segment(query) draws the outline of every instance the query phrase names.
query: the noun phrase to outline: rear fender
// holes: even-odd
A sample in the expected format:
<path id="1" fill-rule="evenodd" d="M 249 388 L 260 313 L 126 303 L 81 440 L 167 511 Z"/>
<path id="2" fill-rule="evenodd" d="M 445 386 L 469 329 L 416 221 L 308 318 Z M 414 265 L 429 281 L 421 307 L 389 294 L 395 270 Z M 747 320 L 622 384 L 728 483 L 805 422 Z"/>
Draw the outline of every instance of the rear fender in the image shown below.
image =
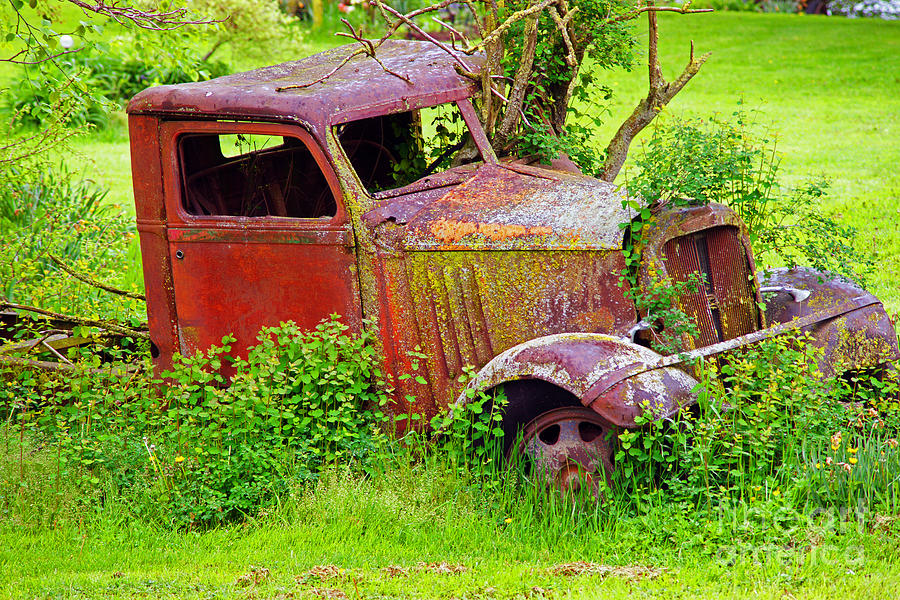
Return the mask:
<path id="1" fill-rule="evenodd" d="M 875 302 L 829 320 L 818 322 L 803 329 L 813 336 L 813 344 L 821 348 L 824 353 L 819 363 L 819 370 L 826 376 L 839 375 L 846 371 L 874 368 L 900 359 L 897 334 L 894 325 L 881 304 L 876 298 L 852 282 L 808 268 L 797 267 L 776 269 L 764 273 L 761 285 L 764 292 L 766 305 L 765 317 L 769 324 L 785 323 L 795 318 L 833 307 L 852 298 L 869 298 Z"/>
<path id="2" fill-rule="evenodd" d="M 695 401 L 696 380 L 678 368 L 668 367 L 645 370 L 640 367 L 657 363 L 662 357 L 649 349 L 609 335 L 585 333 L 566 333 L 537 338 L 514 347 L 498 355 L 483 367 L 466 388 L 471 391 L 485 392 L 503 383 L 524 380 L 538 380 L 547 382 L 569 392 L 584 405 L 591 408 L 612 425 L 623 427 L 634 427 L 636 418 L 649 411 L 656 418 L 664 418 Z M 465 404 L 472 393 L 464 391 L 458 401 Z"/>

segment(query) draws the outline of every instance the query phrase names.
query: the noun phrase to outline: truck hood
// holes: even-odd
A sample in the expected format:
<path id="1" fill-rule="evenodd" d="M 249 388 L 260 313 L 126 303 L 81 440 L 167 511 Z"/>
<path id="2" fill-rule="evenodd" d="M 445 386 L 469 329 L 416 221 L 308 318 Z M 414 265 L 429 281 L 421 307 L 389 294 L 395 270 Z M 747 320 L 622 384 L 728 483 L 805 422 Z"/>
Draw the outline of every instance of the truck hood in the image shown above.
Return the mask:
<path id="1" fill-rule="evenodd" d="M 623 235 L 620 225 L 631 218 L 621 204 L 625 196 L 611 184 L 581 175 L 513 164 L 483 164 L 468 180 L 456 186 L 423 192 L 381 203 L 363 219 L 375 228 L 375 239 L 401 250 L 412 251 L 485 250 L 621 250 Z"/>

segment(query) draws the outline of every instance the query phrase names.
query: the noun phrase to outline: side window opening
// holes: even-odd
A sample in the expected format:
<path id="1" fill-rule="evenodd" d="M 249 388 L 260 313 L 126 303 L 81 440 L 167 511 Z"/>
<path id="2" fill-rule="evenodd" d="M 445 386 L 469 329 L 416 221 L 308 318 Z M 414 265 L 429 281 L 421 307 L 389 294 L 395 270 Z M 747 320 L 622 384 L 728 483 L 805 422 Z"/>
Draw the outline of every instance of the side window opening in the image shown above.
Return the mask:
<path id="1" fill-rule="evenodd" d="M 340 125 L 336 128 L 337 137 L 359 178 L 370 193 L 400 188 L 433 174 L 480 159 L 461 114 L 455 102 L 418 110 L 364 119 Z"/>
<path id="2" fill-rule="evenodd" d="M 327 180 L 306 145 L 300 139 L 275 135 L 198 133 L 180 135 L 178 145 L 182 175 L 183 205 L 188 214 L 200 216 L 279 217 L 311 219 L 334 217 L 337 212 L 337 204 Z"/>

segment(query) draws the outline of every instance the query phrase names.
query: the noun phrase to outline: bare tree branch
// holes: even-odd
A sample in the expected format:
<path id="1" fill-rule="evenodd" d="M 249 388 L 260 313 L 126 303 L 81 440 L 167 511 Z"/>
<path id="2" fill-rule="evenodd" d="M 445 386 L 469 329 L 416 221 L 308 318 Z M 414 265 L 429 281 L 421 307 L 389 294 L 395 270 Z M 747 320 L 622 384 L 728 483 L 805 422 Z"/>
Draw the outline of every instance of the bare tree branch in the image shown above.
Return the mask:
<path id="1" fill-rule="evenodd" d="M 116 288 L 100 282 L 76 271 L 65 263 L 60 259 L 52 254 L 46 255 L 61 269 L 73 277 L 93 287 L 115 294 L 124 296 L 129 298 L 141 300 L 146 300 L 146 297 L 142 294 L 127 291 Z"/>
<path id="2" fill-rule="evenodd" d="M 330 71 L 321 77 L 313 81 L 299 84 L 277 87 L 275 91 L 280 92 L 295 89 L 304 89 L 313 85 L 323 82 L 335 74 L 356 56 L 365 55 L 377 62 L 385 72 L 402 80 L 409 84 L 413 83 L 409 78 L 390 69 L 376 56 L 377 49 L 388 38 L 382 38 L 376 41 L 370 40 L 362 37 L 347 19 L 341 17 L 341 22 L 348 28 L 349 32 L 337 32 L 336 35 L 349 38 L 359 43 L 360 47 L 355 50 L 348 55 L 336 66 Z"/>
<path id="3" fill-rule="evenodd" d="M 104 320 L 92 319 L 50 311 L 42 308 L 31 306 L 18 304 L 0 300 L 0 309 L 9 308 L 14 310 L 30 312 L 52 318 L 88 326 L 96 327 L 132 337 L 137 337 L 145 339 L 149 339 L 149 333 L 143 330 L 139 330 L 119 324 Z"/>
<path id="4" fill-rule="evenodd" d="M 15 366 L 40 369 L 46 371 L 63 373 L 84 372 L 99 374 L 110 373 L 133 373 L 141 368 L 137 366 L 121 367 L 115 367 L 110 369 L 88 368 L 80 367 L 72 364 L 58 363 L 34 360 L 12 356 L 0 355 L 0 365 Z"/>
<path id="5" fill-rule="evenodd" d="M 167 11 L 154 11 L 142 10 L 114 0 L 110 2 L 99 0 L 95 3 L 90 3 L 83 0 L 65 0 L 86 12 L 101 15 L 111 19 L 121 24 L 131 23 L 140 28 L 159 31 L 173 30 L 188 25 L 207 25 L 221 22 L 225 19 L 214 20 L 210 19 L 188 19 L 189 11 L 185 8 L 177 8 Z"/>
<path id="6" fill-rule="evenodd" d="M 80 52 L 82 48 L 77 49 L 67 50 L 35 60 L 27 61 L 29 60 L 18 60 L 17 57 L 27 53 L 27 49 L 20 50 L 20 51 L 8 58 L 0 58 L 0 62 L 6 62 L 15 64 L 28 66 L 33 65 L 38 65 L 46 62 L 51 61 L 64 55 Z"/>
<path id="7" fill-rule="evenodd" d="M 606 159 L 600 176 L 603 180 L 613 182 L 624 164 L 631 142 L 684 87 L 697 73 L 712 53 L 707 53 L 698 58 L 694 56 L 693 41 L 691 45 L 689 62 L 678 78 L 670 84 L 663 77 L 658 58 L 658 32 L 656 10 L 648 11 L 649 31 L 648 71 L 649 89 L 647 97 L 641 100 L 630 116 L 622 124 L 610 142 L 606 150 Z"/>

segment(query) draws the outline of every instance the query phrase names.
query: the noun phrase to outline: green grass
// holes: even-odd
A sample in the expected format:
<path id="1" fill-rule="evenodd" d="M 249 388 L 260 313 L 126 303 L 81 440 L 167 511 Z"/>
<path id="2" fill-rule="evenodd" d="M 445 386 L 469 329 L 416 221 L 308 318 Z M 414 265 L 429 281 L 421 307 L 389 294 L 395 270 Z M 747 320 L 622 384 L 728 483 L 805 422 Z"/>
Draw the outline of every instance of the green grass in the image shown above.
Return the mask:
<path id="1" fill-rule="evenodd" d="M 314 597 L 316 590 L 340 589 L 350 598 L 537 598 L 720 597 L 794 597 L 832 598 L 836 593 L 851 597 L 889 597 L 900 583 L 895 524 L 863 525 L 827 515 L 812 525 L 792 528 L 789 522 L 771 520 L 773 543 L 740 541 L 742 522 L 732 523 L 726 515 L 708 517 L 659 506 L 649 515 L 606 521 L 595 512 L 529 516 L 525 501 L 509 525 L 503 515 L 485 514 L 475 496 L 422 470 L 410 469 L 370 481 L 335 475 L 315 490 L 302 491 L 277 514 L 249 524 L 202 533 L 173 531 L 130 519 L 121 506 L 113 505 L 79 523 L 36 531 L 10 521 L 0 526 L 0 596 L 11 598 L 267 598 Z M 630 568 L 649 567 L 662 573 L 643 579 L 627 571 L 609 576 L 558 574 L 553 567 L 577 561 Z M 417 564 L 444 562 L 466 568 L 458 575 L 415 571 Z M 268 569 L 269 577 L 255 585 L 242 585 L 238 580 L 254 568 Z M 345 569 L 333 578 L 310 577 L 308 570 L 323 564 Z M 409 570 L 408 576 L 393 577 L 382 570 L 389 565 Z M 732 545 L 722 540 L 735 531 Z"/>

